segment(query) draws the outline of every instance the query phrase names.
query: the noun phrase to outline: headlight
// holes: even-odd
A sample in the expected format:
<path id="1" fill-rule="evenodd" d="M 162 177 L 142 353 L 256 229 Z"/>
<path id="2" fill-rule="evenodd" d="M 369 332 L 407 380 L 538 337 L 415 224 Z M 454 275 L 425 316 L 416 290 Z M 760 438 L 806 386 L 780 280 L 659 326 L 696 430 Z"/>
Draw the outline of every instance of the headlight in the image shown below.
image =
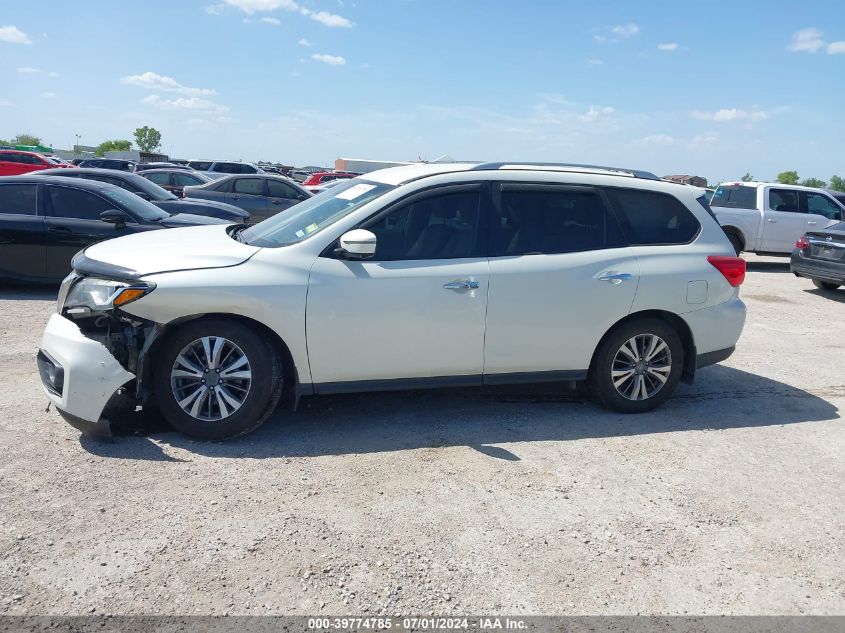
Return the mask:
<path id="1" fill-rule="evenodd" d="M 154 289 L 154 284 L 148 283 L 128 283 L 110 280 L 87 277 L 75 283 L 71 288 L 64 302 L 64 307 L 68 309 L 77 308 L 88 308 L 94 311 L 104 311 L 123 306 L 142 297 Z"/>

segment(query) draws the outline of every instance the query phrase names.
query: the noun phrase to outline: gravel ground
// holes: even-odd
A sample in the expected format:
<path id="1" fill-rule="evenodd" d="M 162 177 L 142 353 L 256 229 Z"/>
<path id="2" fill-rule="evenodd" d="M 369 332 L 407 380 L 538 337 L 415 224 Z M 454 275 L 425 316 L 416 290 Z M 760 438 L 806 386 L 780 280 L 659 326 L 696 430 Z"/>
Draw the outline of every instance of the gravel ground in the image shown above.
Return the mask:
<path id="1" fill-rule="evenodd" d="M 8 614 L 408 614 L 421 613 L 600 614 L 845 614 L 843 419 L 845 290 L 825 294 L 791 275 L 782 260 L 753 259 L 742 293 L 750 316 L 736 354 L 722 365 L 706 369 L 659 411 L 639 416 L 615 415 L 551 385 L 336 396 L 306 400 L 299 414 L 277 413 L 260 431 L 225 444 L 194 442 L 164 428 L 103 442 L 83 438 L 46 407 L 33 361 L 42 330 L 53 308 L 54 292 L 2 290 L 0 298 L 0 612 Z"/>

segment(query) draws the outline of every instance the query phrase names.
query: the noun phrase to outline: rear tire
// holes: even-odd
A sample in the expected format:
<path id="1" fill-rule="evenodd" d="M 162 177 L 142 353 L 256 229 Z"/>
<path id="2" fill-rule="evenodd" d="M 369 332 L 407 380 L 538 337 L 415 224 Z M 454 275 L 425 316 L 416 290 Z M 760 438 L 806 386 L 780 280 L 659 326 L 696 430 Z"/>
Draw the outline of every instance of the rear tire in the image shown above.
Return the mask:
<path id="1" fill-rule="evenodd" d="M 274 410 L 281 395 L 283 378 L 282 363 L 276 350 L 244 324 L 233 320 L 210 318 L 191 322 L 177 330 L 163 342 L 155 362 L 153 378 L 157 402 L 163 415 L 173 427 L 191 437 L 207 440 L 224 440 L 248 433 L 259 427 Z"/>
<path id="2" fill-rule="evenodd" d="M 593 392 L 603 406 L 609 409 L 624 413 L 642 413 L 656 408 L 672 395 L 681 377 L 684 364 L 684 348 L 679 335 L 670 325 L 656 318 L 642 318 L 623 324 L 610 333 L 599 346 L 590 373 L 590 385 Z"/>
<path id="3" fill-rule="evenodd" d="M 813 279 L 813 283 L 818 289 L 832 291 L 836 290 L 842 285 L 840 284 Z"/>
<path id="4" fill-rule="evenodd" d="M 737 235 L 732 233 L 728 233 L 727 235 L 730 242 L 734 249 L 737 256 L 741 254 L 743 247 L 742 243 L 740 239 Z"/>

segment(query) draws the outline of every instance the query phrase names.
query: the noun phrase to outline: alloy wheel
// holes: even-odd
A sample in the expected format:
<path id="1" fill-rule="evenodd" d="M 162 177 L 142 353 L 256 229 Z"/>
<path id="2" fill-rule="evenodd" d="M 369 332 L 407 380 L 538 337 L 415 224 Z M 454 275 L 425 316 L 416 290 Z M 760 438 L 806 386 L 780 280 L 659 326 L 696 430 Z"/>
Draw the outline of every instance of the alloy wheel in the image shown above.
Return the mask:
<path id="1" fill-rule="evenodd" d="M 652 334 L 639 334 L 627 340 L 620 348 L 614 357 L 611 370 L 611 379 L 618 393 L 629 400 L 648 400 L 661 390 L 669 378 L 672 367 L 672 359 L 668 344 L 659 336 Z"/>

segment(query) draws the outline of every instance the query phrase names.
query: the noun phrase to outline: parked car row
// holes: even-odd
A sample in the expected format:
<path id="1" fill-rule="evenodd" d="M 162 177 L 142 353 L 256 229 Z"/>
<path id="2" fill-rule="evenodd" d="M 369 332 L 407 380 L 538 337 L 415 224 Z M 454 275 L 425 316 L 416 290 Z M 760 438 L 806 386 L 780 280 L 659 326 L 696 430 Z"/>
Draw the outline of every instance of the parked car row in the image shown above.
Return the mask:
<path id="1" fill-rule="evenodd" d="M 59 163 L 41 154 L 34 152 L 14 150 L 0 150 L 0 176 L 11 176 L 23 174 L 41 170 L 58 168 L 65 169 L 73 167 L 65 162 Z"/>

